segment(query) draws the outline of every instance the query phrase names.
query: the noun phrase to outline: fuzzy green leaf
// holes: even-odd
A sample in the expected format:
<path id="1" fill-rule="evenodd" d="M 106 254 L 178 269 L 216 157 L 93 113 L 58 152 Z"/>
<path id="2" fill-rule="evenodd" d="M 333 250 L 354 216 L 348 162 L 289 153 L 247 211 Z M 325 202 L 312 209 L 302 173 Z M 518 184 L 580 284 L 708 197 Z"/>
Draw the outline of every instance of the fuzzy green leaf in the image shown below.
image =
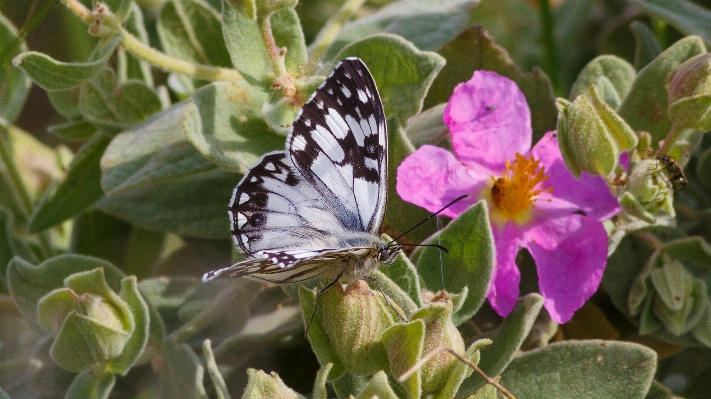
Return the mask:
<path id="1" fill-rule="evenodd" d="M 289 7 L 280 10 L 270 15 L 270 22 L 277 47 L 288 49 L 283 59 L 288 73 L 294 76 L 299 76 L 302 72 L 302 68 L 307 59 L 307 55 L 305 41 L 299 18 L 294 8 Z"/>
<path id="2" fill-rule="evenodd" d="M 47 131 L 58 136 L 67 141 L 84 141 L 90 139 L 98 131 L 95 125 L 83 120 L 79 120 L 71 122 L 49 126 Z"/>
<path id="3" fill-rule="evenodd" d="M 10 65 L 10 60 L 9 59 L 1 59 L 2 65 L 0 65 L 0 120 L 4 119 L 8 124 L 12 124 L 19 115 L 30 90 L 31 84 L 31 80 L 26 74 Z M 14 55 L 19 51 L 27 51 L 27 46 L 25 42 L 20 40 L 16 29 L 6 17 L 0 14 L 0 43 L 4 44 L 2 55 L 6 55 L 7 47 L 13 48 L 13 53 L 8 56 Z"/>
<path id="4" fill-rule="evenodd" d="M 631 1 L 648 13 L 669 23 L 681 32 L 687 35 L 699 35 L 707 44 L 711 44 L 711 32 L 709 32 L 708 27 L 711 22 L 711 11 L 687 0 L 633 0 Z"/>
<path id="5" fill-rule="evenodd" d="M 124 276 L 120 270 L 110 263 L 100 259 L 78 255 L 60 255 L 49 259 L 36 266 L 18 257 L 13 258 L 8 265 L 7 280 L 9 291 L 17 307 L 25 318 L 37 322 L 37 305 L 40 299 L 52 290 L 63 287 L 65 278 L 73 274 L 103 268 L 106 281 L 112 290 L 119 291 L 121 286 L 121 280 Z"/>
<path id="6" fill-rule="evenodd" d="M 440 254 L 440 250 L 435 247 L 428 247 L 423 250 L 422 254 L 416 263 L 417 268 L 427 287 L 434 290 L 441 286 L 442 277 L 448 292 L 459 292 L 466 286 L 469 290 L 468 296 L 460 310 L 453 315 L 453 320 L 456 325 L 460 324 L 472 316 L 482 304 L 488 290 L 494 264 L 494 242 L 489 223 L 487 205 L 481 200 L 462 214 L 434 237 L 429 240 L 427 244 L 440 244 L 449 250 L 449 254 Z"/>
<path id="7" fill-rule="evenodd" d="M 207 395 L 202 383 L 204 375 L 204 367 L 199 358 L 191 348 L 186 344 L 175 344 L 171 342 L 167 342 L 159 349 L 163 357 L 162 367 L 157 371 L 158 377 L 158 393 L 152 396 L 159 399 L 182 398 L 207 399 Z"/>
<path id="8" fill-rule="evenodd" d="M 423 306 L 421 295 L 421 289 L 420 280 L 415 267 L 409 259 L 404 253 L 400 252 L 393 263 L 387 266 L 381 267 L 378 271 L 387 277 L 401 289 L 406 292 L 409 297 L 418 308 Z"/>
<path id="9" fill-rule="evenodd" d="M 98 374 L 90 370 L 85 370 L 75 377 L 64 397 L 67 399 L 105 399 L 109 397 L 114 386 L 116 378 L 114 374 L 110 373 L 106 373 Z"/>
<path id="10" fill-rule="evenodd" d="M 611 85 L 618 99 L 624 99 L 628 93 L 634 80 L 635 72 L 633 66 L 623 59 L 612 55 L 604 55 L 596 58 L 589 62 L 579 74 L 577 79 L 573 85 L 569 98 L 572 102 L 577 96 L 587 94 L 590 86 L 597 84 L 603 76 Z M 605 101 L 615 109 L 617 108 L 607 101 Z M 607 99 L 604 95 L 602 99 Z"/>
<path id="11" fill-rule="evenodd" d="M 130 337 L 123 350 L 120 356 L 112 359 L 107 363 L 107 369 L 114 373 L 122 375 L 126 375 L 130 369 L 142 353 L 148 341 L 149 331 L 149 312 L 147 304 L 138 290 L 137 280 L 135 276 L 130 276 L 122 279 L 121 290 L 119 295 L 128 305 L 134 320 L 135 325 Z"/>
<path id="12" fill-rule="evenodd" d="M 422 319 L 417 319 L 405 324 L 398 324 L 391 327 L 384 331 L 382 335 L 382 340 L 387 352 L 391 373 L 397 379 L 417 363 L 422 356 L 424 344 L 425 324 Z M 410 398 L 419 398 L 422 394 L 421 370 L 419 370 L 401 384 L 404 389 Z"/>
<path id="13" fill-rule="evenodd" d="M 29 232 L 38 232 L 54 226 L 76 215 L 102 197 L 103 193 L 100 184 L 101 173 L 99 163 L 102 156 L 111 139 L 108 135 L 99 134 L 81 148 L 70 165 L 69 171 L 63 180 L 54 184 L 48 188 L 33 211 L 29 221 L 28 228 Z"/>
<path id="14" fill-rule="evenodd" d="M 387 374 L 383 371 L 378 371 L 366 385 L 364 389 L 356 397 L 356 399 L 370 399 L 374 397 L 385 399 L 398 399 L 398 396 L 390 385 Z"/>
<path id="15" fill-rule="evenodd" d="M 664 84 L 669 74 L 686 60 L 696 55 L 706 52 L 706 48 L 699 37 L 691 36 L 680 40 L 667 49 L 640 71 L 638 73 L 629 93 L 618 110 L 619 114 L 629 125 L 634 131 L 646 131 L 650 133 L 655 144 L 664 138 L 671 127 L 671 123 L 666 115 L 668 105 L 666 88 Z"/>
<path id="16" fill-rule="evenodd" d="M 421 51 L 401 37 L 387 34 L 378 34 L 350 44 L 338 53 L 337 60 L 353 56 L 361 58 L 370 71 L 377 85 L 378 91 L 383 103 L 386 117 L 395 116 L 403 124 L 422 110 L 424 98 L 434 79 L 445 64 L 445 60 L 434 52 Z"/>
<path id="17" fill-rule="evenodd" d="M 516 397 L 537 398 L 548 398 L 558 396 L 581 398 L 610 398 L 614 397 L 635 398 L 643 398 L 650 386 L 657 365 L 657 355 L 652 349 L 638 344 L 610 341 L 569 341 L 553 344 L 544 348 L 527 352 L 512 361 L 503 373 L 501 381 L 508 390 Z"/>
<path id="18" fill-rule="evenodd" d="M 634 66 L 636 70 L 640 70 L 648 64 L 662 52 L 662 48 L 651 29 L 645 24 L 637 20 L 630 22 L 630 28 L 635 38 L 636 47 L 635 50 Z"/>

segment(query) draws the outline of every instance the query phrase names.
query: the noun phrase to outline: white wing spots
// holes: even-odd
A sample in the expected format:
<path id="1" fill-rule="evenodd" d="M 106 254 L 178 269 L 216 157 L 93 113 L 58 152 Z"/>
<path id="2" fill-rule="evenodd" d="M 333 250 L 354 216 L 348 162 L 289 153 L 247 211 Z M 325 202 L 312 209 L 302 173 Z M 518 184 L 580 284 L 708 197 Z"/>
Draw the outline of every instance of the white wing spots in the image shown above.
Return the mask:
<path id="1" fill-rule="evenodd" d="M 237 216 L 237 227 L 241 229 L 245 224 L 248 220 L 246 216 L 242 213 L 238 213 Z"/>
<path id="2" fill-rule="evenodd" d="M 264 165 L 264 169 L 269 171 L 273 172 L 277 170 L 276 166 L 272 163 L 268 163 Z"/>
<path id="3" fill-rule="evenodd" d="M 351 188 L 353 187 L 353 166 L 350 164 L 346 164 L 341 166 L 341 165 L 337 166 L 339 170 L 340 173 Z"/>
<path id="4" fill-rule="evenodd" d="M 361 102 L 365 103 L 369 100 L 368 99 L 364 91 L 360 89 L 357 90 L 358 97 Z"/>
<path id="5" fill-rule="evenodd" d="M 323 101 L 319 100 L 320 101 L 316 101 L 316 105 L 319 109 L 323 109 L 323 105 L 324 105 Z"/>
<path id="6" fill-rule="evenodd" d="M 274 174 L 274 178 L 277 179 L 281 181 L 285 181 L 288 175 L 288 170 L 282 169 L 278 174 Z"/>
<path id="7" fill-rule="evenodd" d="M 378 170 L 379 165 L 377 160 L 367 157 L 365 157 L 364 160 L 364 164 L 366 168 L 373 170 L 377 172 Z"/>
<path id="8" fill-rule="evenodd" d="M 338 98 L 337 96 L 336 101 L 340 106 L 343 106 L 343 104 L 339 96 Z"/>
<path id="9" fill-rule="evenodd" d="M 339 139 L 344 139 L 350 130 L 347 123 L 339 113 L 335 109 L 331 108 L 325 118 L 326 123 L 334 136 Z"/>
<path id="10" fill-rule="evenodd" d="M 378 184 L 366 181 L 365 179 L 355 178 L 353 189 L 358 207 L 359 214 L 364 226 L 367 226 L 371 216 L 373 214 L 377 201 L 373 200 L 378 197 Z"/>
<path id="11" fill-rule="evenodd" d="M 256 176 L 252 176 L 252 179 L 251 177 L 250 182 L 255 183 L 259 181 L 259 178 Z"/>
<path id="12" fill-rule="evenodd" d="M 376 134 L 380 133 L 379 128 L 379 127 L 375 118 L 375 115 L 369 115 L 371 116 L 367 119 L 370 129 L 369 129 L 371 134 Z M 384 134 L 380 134 L 379 141 L 382 140 L 385 135 Z"/>
<path id="13" fill-rule="evenodd" d="M 331 95 L 333 95 L 333 90 L 334 89 L 330 88 L 326 91 Z"/>
<path id="14" fill-rule="evenodd" d="M 372 129 L 372 125 L 369 124 L 368 119 L 365 118 L 360 121 L 360 126 L 365 136 L 370 136 L 376 133 L 376 131 Z"/>
<path id="15" fill-rule="evenodd" d="M 369 89 L 369 88 L 366 87 L 365 90 L 365 92 L 368 98 L 371 99 L 372 99 L 373 96 Z"/>
<path id="16" fill-rule="evenodd" d="M 357 144 L 362 147 L 364 145 L 364 141 L 366 134 L 363 130 L 361 125 L 350 115 L 346 115 L 345 119 L 355 139 Z"/>
<path id="17" fill-rule="evenodd" d="M 319 177 L 319 178 L 332 193 L 340 193 L 345 185 L 350 186 L 350 184 L 344 182 L 344 178 L 340 170 L 324 153 L 320 153 L 312 163 L 311 168 L 315 175 Z M 345 195 L 340 199 L 347 209 L 355 209 L 356 205 L 353 200 L 353 197 L 349 195 Z"/>
<path id="18" fill-rule="evenodd" d="M 352 94 L 349 89 L 345 86 L 341 86 L 341 90 L 347 99 L 348 98 L 352 95 L 350 94 Z"/>
<path id="19" fill-rule="evenodd" d="M 351 75 L 347 72 L 344 72 L 344 76 L 349 79 L 351 79 Z"/>
<path id="20" fill-rule="evenodd" d="M 321 148 L 333 162 L 340 162 L 345 158 L 345 154 L 343 149 L 332 133 L 332 132 L 322 126 L 317 125 L 314 131 L 312 129 L 312 137 L 318 144 Z M 329 122 L 329 128 L 331 125 Z"/>
<path id="21" fill-rule="evenodd" d="M 304 123 L 307 127 L 310 127 L 311 125 L 311 121 L 310 119 L 306 119 L 305 118 Z"/>
<path id="22" fill-rule="evenodd" d="M 239 200 L 238 204 L 241 205 L 248 201 L 250 198 L 250 196 L 246 193 L 243 192 L 240 197 Z"/>
<path id="23" fill-rule="evenodd" d="M 299 136 L 293 136 L 292 138 L 291 147 L 293 150 L 302 151 L 306 148 L 307 143 L 305 138 L 301 135 L 297 135 Z M 309 124 L 310 126 L 310 121 Z"/>

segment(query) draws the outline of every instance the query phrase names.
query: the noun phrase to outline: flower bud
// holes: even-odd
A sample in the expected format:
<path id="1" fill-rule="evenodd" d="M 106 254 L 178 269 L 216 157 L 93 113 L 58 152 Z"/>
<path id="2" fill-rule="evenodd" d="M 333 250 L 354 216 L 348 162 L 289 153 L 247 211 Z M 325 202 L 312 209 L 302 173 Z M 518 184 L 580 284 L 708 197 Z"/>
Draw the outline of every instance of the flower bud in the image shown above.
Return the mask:
<path id="1" fill-rule="evenodd" d="M 284 384 L 284 383 L 276 373 L 272 372 L 270 375 L 260 370 L 248 369 L 249 380 L 243 396 L 244 398 L 259 399 L 305 399 L 305 397 L 299 394 Z"/>
<path id="2" fill-rule="evenodd" d="M 623 187 L 618 197 L 618 200 L 622 208 L 629 214 L 650 223 L 654 223 L 656 215 L 661 213 L 674 217 L 675 213 L 673 206 L 673 191 L 670 187 L 663 172 L 663 167 L 656 159 L 646 159 L 638 162 L 633 165 L 628 177 L 627 183 Z"/>
<path id="3" fill-rule="evenodd" d="M 348 372 L 358 376 L 371 375 L 381 370 L 388 370 L 388 359 L 382 343 L 381 332 L 395 323 L 383 299 L 373 292 L 364 281 L 360 280 L 347 286 L 344 292 L 339 284 L 321 294 L 318 312 L 320 323 L 327 337 L 330 348 Z"/>
<path id="4" fill-rule="evenodd" d="M 77 372 L 96 364 L 105 362 L 121 355 L 135 327 L 135 321 L 128 304 L 107 285 L 102 267 L 90 271 L 75 273 L 64 280 L 65 287 L 53 290 L 40 299 L 38 306 L 38 315 L 41 326 L 56 336 L 51 351 L 52 357 L 58 365 L 67 370 Z"/>
<path id="5" fill-rule="evenodd" d="M 453 304 L 448 298 L 442 298 L 441 301 L 436 301 L 412 315 L 412 320 L 422 319 L 425 323 L 425 331 L 423 351 L 423 356 L 440 347 L 452 348 L 457 353 L 464 353 L 465 347 L 461 335 L 451 319 Z M 431 358 L 422 368 L 422 392 L 424 396 L 436 393 L 443 389 L 459 360 L 448 352 L 443 352 Z"/>
<path id="6" fill-rule="evenodd" d="M 666 82 L 669 107 L 667 111 L 670 119 L 678 128 L 684 128 L 700 130 L 711 130 L 711 118 L 709 114 L 711 110 L 711 53 L 704 53 L 691 58 L 684 62 L 669 75 Z"/>
<path id="7" fill-rule="evenodd" d="M 634 147 L 637 143 L 637 138 L 633 131 L 627 124 L 606 102 L 601 99 L 596 86 L 591 85 L 586 95 L 579 95 L 572 103 L 560 98 L 556 100 L 556 105 L 559 111 L 557 129 L 561 152 L 567 167 L 578 179 L 583 171 L 604 177 L 610 174 L 617 164 L 621 153 Z"/>

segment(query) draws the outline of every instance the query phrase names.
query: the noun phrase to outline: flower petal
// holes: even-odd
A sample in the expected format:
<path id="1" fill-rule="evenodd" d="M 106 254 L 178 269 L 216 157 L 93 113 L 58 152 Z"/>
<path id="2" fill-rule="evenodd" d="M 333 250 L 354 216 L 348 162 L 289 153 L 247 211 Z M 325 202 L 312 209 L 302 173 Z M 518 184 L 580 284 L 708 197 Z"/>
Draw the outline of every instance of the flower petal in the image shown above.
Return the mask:
<path id="1" fill-rule="evenodd" d="M 492 230 L 495 242 L 496 252 L 496 261 L 493 273 L 492 280 L 487 296 L 492 307 L 500 316 L 505 317 L 511 312 L 519 295 L 520 273 L 515 261 L 521 239 L 521 233 L 513 223 L 509 223 L 502 227 L 492 226 Z"/>
<path id="2" fill-rule="evenodd" d="M 607 235 L 601 222 L 586 216 L 573 214 L 562 218 L 550 219 L 533 227 L 525 232 L 523 246 L 527 248 L 536 262 L 539 280 L 539 288 L 545 299 L 544 305 L 555 322 L 566 323 L 573 315 L 597 289 L 602 277 L 607 257 Z"/>
<path id="3" fill-rule="evenodd" d="M 594 176 L 583 172 L 580 180 L 576 179 L 568 170 L 562 158 L 555 132 L 549 132 L 531 149 L 531 154 L 545 166 L 545 173 L 550 177 L 545 186 L 553 186 L 553 197 L 563 199 L 578 206 L 586 215 L 598 220 L 608 219 L 617 213 L 620 208 L 618 202 L 612 194 L 604 179 L 598 176 Z"/>
<path id="4" fill-rule="evenodd" d="M 502 170 L 507 158 L 512 158 L 516 152 L 523 154 L 530 150 L 532 135 L 530 112 L 525 98 L 514 82 L 493 72 L 487 71 L 475 71 L 472 79 L 457 86 L 444 111 L 443 121 L 448 125 L 455 154 L 463 163 L 479 163 L 495 170 Z"/>
<path id="5" fill-rule="evenodd" d="M 479 177 L 456 159 L 452 153 L 441 148 L 428 145 L 424 145 L 406 158 L 397 169 L 397 180 L 396 189 L 401 198 L 406 201 L 422 207 L 432 212 L 436 211 L 462 194 L 472 194 L 480 191 L 479 187 L 484 183 L 486 176 Z M 473 195 L 456 203 L 441 213 L 454 218 L 476 202 L 478 198 Z"/>

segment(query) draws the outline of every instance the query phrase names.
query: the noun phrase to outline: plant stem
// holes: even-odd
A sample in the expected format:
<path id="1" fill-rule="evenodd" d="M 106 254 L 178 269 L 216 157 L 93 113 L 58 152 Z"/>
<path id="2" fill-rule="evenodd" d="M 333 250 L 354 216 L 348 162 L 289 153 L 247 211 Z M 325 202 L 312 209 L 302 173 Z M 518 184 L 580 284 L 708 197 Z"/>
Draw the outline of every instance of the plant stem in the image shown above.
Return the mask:
<path id="1" fill-rule="evenodd" d="M 539 3 L 539 15 L 541 20 L 542 32 L 543 60 L 543 68 L 550 79 L 553 87 L 554 93 L 558 93 L 560 89 L 559 84 L 559 78 L 557 72 L 557 68 L 558 62 L 557 58 L 556 43 L 554 37 L 554 20 L 549 0 L 541 0 Z"/>
<path id="2" fill-rule="evenodd" d="M 365 0 L 347 0 L 335 15 L 329 19 L 320 31 L 313 43 L 309 46 L 308 53 L 308 60 L 304 68 L 304 73 L 307 74 L 311 73 L 321 60 L 329 47 L 331 46 L 343 26 L 365 2 Z"/>
<path id="3" fill-rule="evenodd" d="M 223 68 L 187 62 L 167 55 L 143 43 L 121 26 L 121 22 L 116 19 L 111 13 L 104 14 L 104 26 L 110 26 L 112 30 L 119 32 L 123 37 L 121 44 L 126 50 L 137 57 L 146 61 L 157 67 L 166 71 L 180 74 L 203 80 L 214 81 L 233 81 L 242 80 L 243 78 L 239 72 L 233 69 Z M 89 10 L 76 0 L 62 0 L 63 3 L 75 14 L 88 24 L 94 24 L 95 18 Z"/>
<path id="4" fill-rule="evenodd" d="M 667 135 L 662 144 L 659 148 L 659 153 L 666 154 L 670 151 L 673 146 L 679 139 L 686 129 L 682 128 L 677 124 L 673 123 L 670 130 Z"/>
<path id="5" fill-rule="evenodd" d="M 275 76 L 283 76 L 288 75 L 284 61 L 284 57 L 281 53 L 276 43 L 271 27 L 269 16 L 258 17 L 257 22 L 268 54 L 269 54 L 272 66 L 272 70 Z"/>

